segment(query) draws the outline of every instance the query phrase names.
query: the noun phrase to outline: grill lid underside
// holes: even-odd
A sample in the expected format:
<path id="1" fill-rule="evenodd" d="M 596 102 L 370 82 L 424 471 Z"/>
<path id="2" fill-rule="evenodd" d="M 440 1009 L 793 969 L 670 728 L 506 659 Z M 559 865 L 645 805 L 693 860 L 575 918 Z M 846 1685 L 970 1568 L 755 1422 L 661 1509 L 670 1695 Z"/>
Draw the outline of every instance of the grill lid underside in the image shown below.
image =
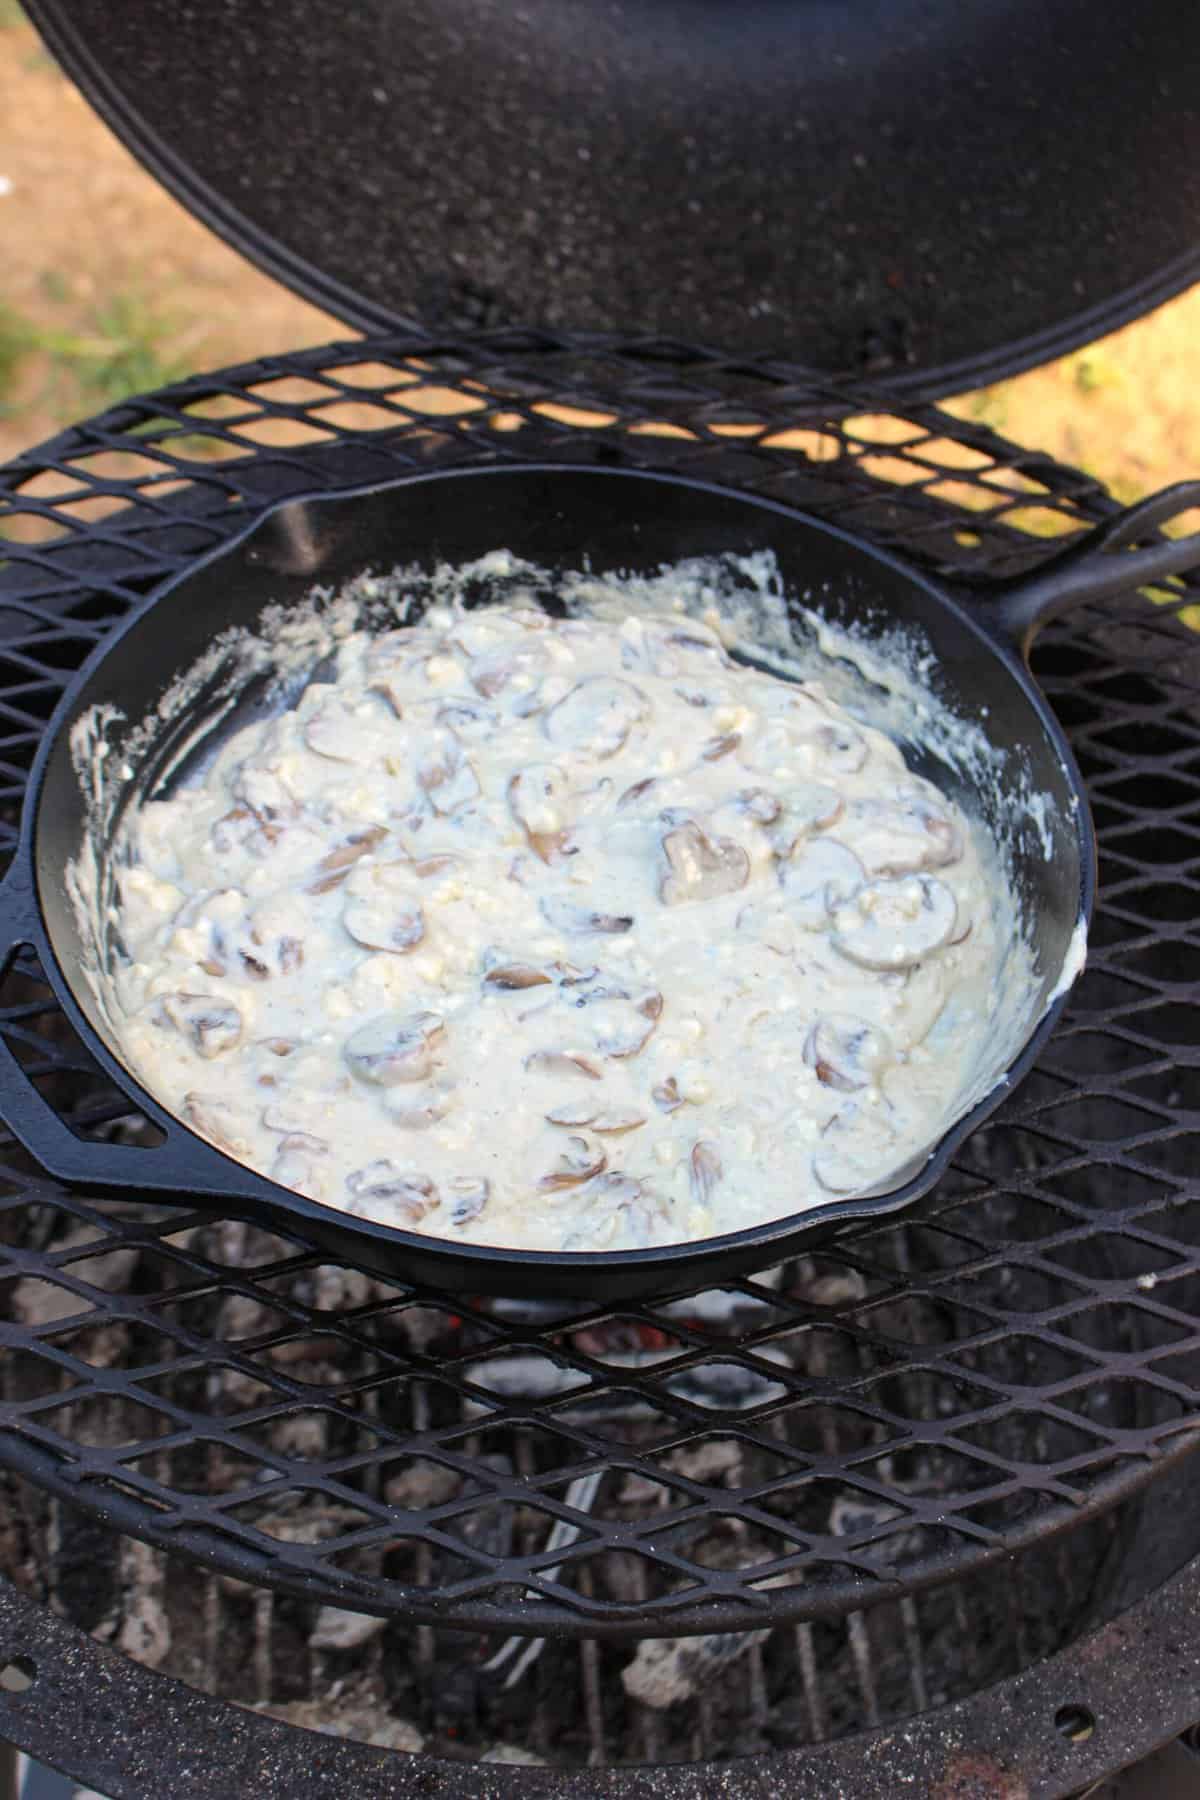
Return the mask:
<path id="1" fill-rule="evenodd" d="M 179 0 L 29 0 L 28 9 L 60 60 L 131 149 L 191 210 L 267 271 L 358 329 L 388 329 L 418 319 L 442 329 L 518 323 L 660 334 L 793 359 L 819 371 L 867 373 L 899 392 L 945 394 L 1014 372 L 1090 339 L 1167 298 L 1200 275 L 1195 223 L 1200 202 L 1200 14 L 1176 0 L 1150 0 L 1097 21 L 1089 0 L 992 0 L 966 8 L 950 0 L 873 0 L 867 5 L 706 0 L 528 0 L 519 9 L 481 0 L 365 0 L 350 9 L 321 0 L 227 0 L 218 8 Z"/>

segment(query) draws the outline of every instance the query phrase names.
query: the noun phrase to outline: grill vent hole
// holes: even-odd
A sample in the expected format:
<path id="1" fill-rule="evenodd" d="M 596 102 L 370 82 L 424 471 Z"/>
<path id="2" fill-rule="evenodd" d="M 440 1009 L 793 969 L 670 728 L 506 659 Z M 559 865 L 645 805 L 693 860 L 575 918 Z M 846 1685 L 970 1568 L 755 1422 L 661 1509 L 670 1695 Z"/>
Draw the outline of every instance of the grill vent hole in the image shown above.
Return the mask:
<path id="1" fill-rule="evenodd" d="M 17 1694 L 26 1692 L 31 1688 L 37 1676 L 37 1666 L 31 1658 L 24 1656 L 17 1656 L 10 1659 L 0 1670 L 0 1688 L 7 1692 Z"/>
<path id="2" fill-rule="evenodd" d="M 1080 1705 L 1065 1705 L 1056 1712 L 1054 1719 L 1055 1726 L 1059 1734 L 1073 1743 L 1080 1744 L 1087 1742 L 1093 1735 L 1096 1724 L 1095 1716 L 1087 1707 Z"/>

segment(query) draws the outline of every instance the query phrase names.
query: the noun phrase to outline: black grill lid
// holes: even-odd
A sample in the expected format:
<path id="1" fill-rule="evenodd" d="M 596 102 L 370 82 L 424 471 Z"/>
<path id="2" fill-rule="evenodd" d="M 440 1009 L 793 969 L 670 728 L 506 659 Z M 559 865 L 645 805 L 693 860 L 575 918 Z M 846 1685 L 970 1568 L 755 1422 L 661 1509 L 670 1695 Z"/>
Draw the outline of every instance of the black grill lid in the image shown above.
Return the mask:
<path id="1" fill-rule="evenodd" d="M 1087 340 L 1178 291 L 1200 273 L 1200 10 L 1186 0 L 1101 8 L 1086 0 L 608 0 L 73 0 L 28 0 L 29 10 L 62 61 L 127 143 L 190 208 L 271 273 L 358 328 L 387 328 L 416 317 L 439 328 L 509 322 L 648 333 L 779 355 L 826 371 L 867 371 L 902 389 L 941 394 L 1016 370 Z"/>

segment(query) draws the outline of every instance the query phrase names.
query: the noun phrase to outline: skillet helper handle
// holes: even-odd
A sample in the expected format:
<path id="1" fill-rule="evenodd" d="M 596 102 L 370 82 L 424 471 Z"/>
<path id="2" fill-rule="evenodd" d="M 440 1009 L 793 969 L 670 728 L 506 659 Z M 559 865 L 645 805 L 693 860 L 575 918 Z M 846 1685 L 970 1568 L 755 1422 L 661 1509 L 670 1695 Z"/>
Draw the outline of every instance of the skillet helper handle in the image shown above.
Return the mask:
<path id="1" fill-rule="evenodd" d="M 1076 603 L 1110 597 L 1200 566 L 1200 532 L 1179 538 L 1161 540 L 1134 550 L 1128 547 L 1181 513 L 1200 506 L 1200 479 L 1176 483 L 1093 528 L 1085 536 L 1041 565 L 1034 573 L 991 588 L 981 595 L 973 612 L 993 637 L 1027 657 L 1037 632 L 1054 617 Z"/>
<path id="2" fill-rule="evenodd" d="M 162 1202 L 191 1206 L 201 1199 L 278 1198 L 273 1186 L 252 1171 L 231 1165 L 213 1148 L 131 1095 L 130 1110 L 147 1112 L 166 1134 L 160 1145 L 140 1147 L 77 1137 L 35 1086 L 4 1033 L 0 1031 L 0 1120 L 50 1177 L 86 1188 L 116 1190 L 129 1197 L 144 1194 Z M 18 945 L 40 943 L 39 910 L 31 873 L 22 846 L 0 885 L 0 963 L 9 962 Z"/>

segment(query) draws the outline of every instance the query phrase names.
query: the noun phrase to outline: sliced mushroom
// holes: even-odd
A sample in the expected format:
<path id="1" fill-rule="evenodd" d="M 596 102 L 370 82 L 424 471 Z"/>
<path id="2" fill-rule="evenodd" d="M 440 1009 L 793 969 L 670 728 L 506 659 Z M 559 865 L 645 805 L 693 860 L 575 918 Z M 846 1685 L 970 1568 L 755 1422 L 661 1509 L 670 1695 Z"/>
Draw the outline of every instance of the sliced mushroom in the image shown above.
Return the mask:
<path id="1" fill-rule="evenodd" d="M 658 1108 L 663 1112 L 670 1113 L 685 1103 L 679 1091 L 676 1077 L 672 1076 L 654 1086 L 651 1091 L 651 1096 Z"/>
<path id="2" fill-rule="evenodd" d="M 870 875 L 894 876 L 947 867 L 960 860 L 965 849 L 961 830 L 946 810 L 934 799 L 915 789 L 900 789 L 890 798 L 868 796 L 851 803 L 847 817 L 847 832 L 852 834 L 857 853 Z"/>
<path id="3" fill-rule="evenodd" d="M 700 755 L 703 760 L 710 763 L 722 760 L 738 748 L 741 740 L 737 734 L 727 734 L 710 740 L 701 748 Z"/>
<path id="4" fill-rule="evenodd" d="M 823 784 L 799 782 L 789 788 L 783 815 L 776 830 L 772 835 L 772 846 L 778 856 L 793 855 L 804 839 L 826 831 L 838 822 L 844 812 L 844 801 L 836 790 Z"/>
<path id="5" fill-rule="evenodd" d="M 957 921 L 957 903 L 949 887 L 932 877 L 908 875 L 866 884 L 834 912 L 831 942 L 837 951 L 858 966 L 873 970 L 888 971 L 910 968 L 948 943 Z"/>
<path id="6" fill-rule="evenodd" d="M 341 701 L 331 697 L 313 712 L 302 727 L 302 735 L 308 748 L 327 760 L 362 765 L 372 761 L 378 747 L 373 728 Z"/>
<path id="7" fill-rule="evenodd" d="M 598 1134 L 614 1136 L 622 1135 L 639 1128 L 646 1123 L 646 1115 L 635 1108 L 623 1108 L 617 1107 L 597 1113 L 590 1122 L 592 1130 Z"/>
<path id="8" fill-rule="evenodd" d="M 802 847 L 799 852 L 779 865 L 779 878 L 787 899 L 789 912 L 797 922 L 811 929 L 822 929 L 827 924 L 829 908 L 851 895 L 865 881 L 865 871 L 856 856 L 838 840 L 821 837 Z"/>
<path id="9" fill-rule="evenodd" d="M 508 804 L 514 819 L 524 832 L 531 847 L 543 862 L 550 863 L 562 852 L 569 823 L 567 805 L 570 789 L 565 775 L 553 764 L 535 763 L 513 774 L 508 786 Z"/>
<path id="10" fill-rule="evenodd" d="M 857 1018 L 842 1014 L 831 1014 L 818 1019 L 813 1026 L 805 1043 L 804 1057 L 823 1085 L 842 1092 L 856 1091 L 871 1086 L 892 1055 L 890 1042 L 882 1031 Z"/>
<path id="11" fill-rule="evenodd" d="M 508 962 L 497 964 L 486 971 L 483 978 L 485 988 L 502 991 L 523 991 L 536 987 L 552 984 L 552 977 L 546 969 L 523 963 Z"/>
<path id="12" fill-rule="evenodd" d="M 882 1122 L 873 1120 L 869 1130 L 855 1103 L 851 1102 L 827 1124 L 812 1156 L 812 1169 L 817 1182 L 830 1193 L 844 1196 L 862 1193 L 877 1184 L 889 1166 L 889 1147 L 893 1133 Z"/>
<path id="13" fill-rule="evenodd" d="M 574 1136 L 567 1140 L 567 1148 L 559 1157 L 553 1169 L 540 1179 L 538 1186 L 545 1191 L 556 1191 L 582 1185 L 604 1172 L 607 1165 L 607 1156 L 603 1151 L 590 1145 L 584 1137 Z"/>
<path id="14" fill-rule="evenodd" d="M 635 804 L 648 796 L 657 784 L 654 777 L 649 777 L 641 780 L 631 786 L 622 793 L 616 803 L 617 810 L 623 810 Z"/>
<path id="15" fill-rule="evenodd" d="M 342 924 L 349 935 L 364 948 L 401 954 L 412 951 L 424 940 L 425 922 L 421 905 L 415 901 L 388 901 L 382 898 L 352 898 L 345 904 L 342 914 Z"/>
<path id="16" fill-rule="evenodd" d="M 868 756 L 868 745 L 863 735 L 852 726 L 842 720 L 818 726 L 813 736 L 826 765 L 837 774 L 857 773 L 864 765 Z"/>
<path id="17" fill-rule="evenodd" d="M 453 1103 L 453 1093 L 449 1087 L 438 1087 L 414 1094 L 409 1086 L 403 1086 L 390 1094 L 386 1102 L 388 1118 L 404 1130 L 423 1130 L 428 1129 L 445 1118 Z"/>
<path id="18" fill-rule="evenodd" d="M 461 740 L 472 743 L 488 741 L 499 727 L 500 715 L 494 710 L 465 698 L 459 698 L 440 707 L 435 716 L 438 725 L 452 732 Z"/>
<path id="19" fill-rule="evenodd" d="M 417 769 L 417 780 L 436 813 L 449 817 L 472 805 L 480 796 L 480 786 L 474 768 L 466 756 L 460 741 L 452 732 L 443 731 L 425 745 Z"/>
<path id="20" fill-rule="evenodd" d="M 387 829 L 382 826 L 372 826 L 353 834 L 323 857 L 317 865 L 315 878 L 307 884 L 306 891 L 311 894 L 321 894 L 334 890 L 345 881 L 351 868 L 387 837 Z"/>
<path id="21" fill-rule="evenodd" d="M 232 1155 L 244 1153 L 247 1147 L 244 1139 L 240 1134 L 240 1120 L 233 1107 L 220 1098 L 193 1092 L 185 1095 L 179 1114 L 184 1123 L 216 1147 Z"/>
<path id="22" fill-rule="evenodd" d="M 569 934 L 590 934 L 616 935 L 628 932 L 634 924 L 633 916 L 599 912 L 555 896 L 546 896 L 539 901 L 539 908 L 544 918 L 553 929 Z"/>
<path id="23" fill-rule="evenodd" d="M 698 1140 L 693 1146 L 689 1160 L 689 1183 L 692 1199 L 697 1204 L 706 1206 L 711 1203 L 715 1190 L 723 1175 L 723 1166 L 717 1145 L 708 1140 Z"/>
<path id="24" fill-rule="evenodd" d="M 634 728 L 648 717 L 650 709 L 648 700 L 633 684 L 616 677 L 592 676 L 582 681 L 546 713 L 543 728 L 550 741 L 560 748 L 597 760 L 605 760 L 617 754 L 624 746 Z"/>
<path id="25" fill-rule="evenodd" d="M 270 1178 L 282 1186 L 313 1199 L 320 1198 L 324 1190 L 324 1184 L 318 1171 L 316 1156 L 320 1150 L 328 1150 L 328 1145 L 320 1144 L 319 1140 L 297 1137 L 283 1139 L 269 1169 Z M 315 1152 L 313 1146 L 319 1146 Z"/>
<path id="26" fill-rule="evenodd" d="M 380 1159 L 346 1176 L 346 1189 L 359 1206 L 366 1204 L 376 1208 L 385 1205 L 395 1210 L 408 1222 L 417 1223 L 439 1202 L 437 1186 L 424 1174 L 400 1168 L 387 1159 Z"/>
<path id="27" fill-rule="evenodd" d="M 298 802 L 275 771 L 268 768 L 242 763 L 231 781 L 230 787 L 234 798 L 247 806 L 263 823 L 296 818 L 301 810 Z"/>
<path id="28" fill-rule="evenodd" d="M 276 1103 L 265 1107 L 261 1114 L 261 1124 L 268 1130 L 280 1133 L 285 1137 L 306 1140 L 295 1147 L 305 1148 L 313 1152 L 327 1152 L 330 1147 L 328 1142 L 308 1133 L 306 1129 L 307 1120 L 291 1111 L 285 1106 Z"/>
<path id="29" fill-rule="evenodd" d="M 779 819 L 783 810 L 782 803 L 778 797 L 765 788 L 756 787 L 742 790 L 733 797 L 733 803 L 739 811 L 759 824 L 768 825 Z"/>
<path id="30" fill-rule="evenodd" d="M 452 1180 L 448 1185 L 450 1201 L 450 1218 L 453 1225 L 461 1227 L 483 1214 L 490 1197 L 490 1182 L 484 1177 L 460 1177 Z"/>
<path id="31" fill-rule="evenodd" d="M 576 1129 L 590 1125 L 598 1110 L 599 1101 L 585 1099 L 560 1105 L 549 1111 L 544 1115 L 548 1123 L 565 1128 Z"/>
<path id="32" fill-rule="evenodd" d="M 665 905 L 710 900 L 741 889 L 749 879 L 750 863 L 746 851 L 731 838 L 710 839 L 694 821 L 688 821 L 667 832 L 661 843 L 668 867 L 660 879 L 659 895 Z"/>
<path id="33" fill-rule="evenodd" d="M 354 1075 L 373 1086 L 389 1087 L 425 1080 L 433 1073 L 436 1047 L 444 1034 L 444 1022 L 433 1012 L 422 1012 L 411 1015 L 389 1012 L 371 1019 L 351 1035 L 343 1045 L 343 1056 Z"/>
<path id="34" fill-rule="evenodd" d="M 634 1001 L 622 998 L 602 999 L 588 1005 L 586 1017 L 597 1049 L 605 1056 L 620 1059 L 635 1057 L 643 1048 L 655 1029 L 662 1010 L 662 995 L 652 994 Z"/>
<path id="35" fill-rule="evenodd" d="M 580 1076 L 597 1081 L 602 1079 L 602 1070 L 590 1057 L 576 1051 L 550 1049 L 531 1052 L 525 1059 L 523 1067 L 529 1072 L 553 1075 L 567 1075 Z"/>
<path id="36" fill-rule="evenodd" d="M 283 834 L 284 826 L 261 819 L 249 806 L 239 805 L 216 821 L 211 828 L 210 837 L 213 848 L 223 855 L 240 848 L 255 856 L 264 856 L 276 845 Z"/>
<path id="37" fill-rule="evenodd" d="M 162 1015 L 182 1034 L 190 1039 L 192 1046 L 202 1058 L 211 1060 L 232 1049 L 241 1041 L 243 1028 L 242 1014 L 235 1005 L 211 996 L 180 992 L 163 996 L 160 1003 Z"/>
<path id="38" fill-rule="evenodd" d="M 493 698 L 512 685 L 518 675 L 524 675 L 531 683 L 546 667 L 546 652 L 540 644 L 534 642 L 521 645 L 507 645 L 480 653 L 471 658 L 468 669 L 468 675 L 473 687 L 483 698 Z"/>

